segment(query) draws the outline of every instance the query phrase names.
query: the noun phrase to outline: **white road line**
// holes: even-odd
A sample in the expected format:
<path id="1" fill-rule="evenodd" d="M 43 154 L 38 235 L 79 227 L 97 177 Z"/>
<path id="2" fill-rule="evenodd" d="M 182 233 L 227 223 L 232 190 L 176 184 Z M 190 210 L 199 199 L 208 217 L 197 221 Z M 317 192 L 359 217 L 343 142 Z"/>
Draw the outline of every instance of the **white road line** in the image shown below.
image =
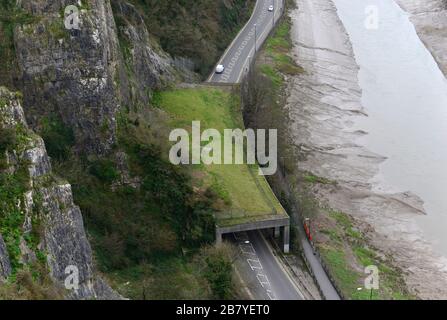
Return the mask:
<path id="1" fill-rule="evenodd" d="M 274 259 L 287 278 L 288 278 L 290 283 L 291 283 L 295 290 L 304 301 L 306 299 L 298 286 L 293 279 L 293 277 L 289 272 L 283 265 L 282 263 L 274 253 L 275 251 L 264 237 L 260 231 L 259 233 L 262 240 L 265 244 L 270 252 L 271 252 Z"/>
<path id="2" fill-rule="evenodd" d="M 246 37 L 232 57 L 229 64 L 225 66 L 225 70 L 218 81 L 219 82 L 228 82 L 231 76 L 234 67 L 239 59 L 240 56 L 247 45 L 251 41 L 254 34 L 254 26 L 253 19 L 258 19 L 254 22 L 258 25 L 262 24 L 269 13 L 267 9 L 270 4 L 266 0 L 262 9 L 262 14 L 258 16 L 254 16 L 260 4 L 261 0 L 257 0 L 253 13 L 249 20 L 233 40 L 230 46 L 228 46 L 225 52 L 220 59 L 216 66 L 223 63 L 223 60 L 227 58 L 228 53 L 234 46 L 237 41 L 240 40 L 241 36 L 246 30 L 247 26 L 251 26 L 252 28 Z M 270 23 L 268 21 L 262 33 L 258 37 L 257 46 L 250 49 L 249 54 L 243 64 L 236 80 L 236 83 L 239 83 L 243 74 L 247 69 L 247 63 L 257 49 L 262 47 L 266 39 L 266 33 L 271 31 L 273 27 L 270 27 Z M 280 17 L 279 14 L 284 5 L 283 0 L 276 0 L 275 9 L 273 13 L 273 18 L 276 24 Z M 207 80 L 209 83 L 215 74 L 214 69 Z"/>
<path id="3" fill-rule="evenodd" d="M 267 294 L 270 300 L 276 300 L 275 296 L 273 292 L 269 290 L 267 290 Z"/>
<path id="4" fill-rule="evenodd" d="M 242 67 L 239 75 L 237 79 L 237 83 L 239 83 L 242 76 L 243 71 L 244 71 L 248 61 L 251 58 L 249 57 L 253 57 L 252 51 L 253 53 L 255 50 L 254 46 L 250 51 L 249 55 L 246 59 Z M 264 36 L 266 31 L 271 31 L 271 29 L 267 28 L 263 31 L 263 32 L 259 38 L 262 40 L 258 43 L 263 43 L 262 39 Z M 279 10 L 279 6 L 276 6 L 276 9 L 274 13 L 275 17 L 275 23 L 279 17 L 277 14 Z M 281 4 L 281 9 L 283 5 L 282 3 L 282 0 L 280 0 Z M 260 47 L 263 45 L 259 46 Z"/>
<path id="5" fill-rule="evenodd" d="M 256 12 L 259 4 L 261 1 L 262 0 L 257 0 L 257 1 L 253 10 L 253 14 L 251 16 L 249 20 L 239 32 L 232 42 L 227 48 L 224 53 L 221 57 L 219 61 L 215 66 L 215 67 L 207 80 L 209 83 L 214 75 L 214 71 L 217 66 L 218 65 L 222 63 L 228 52 L 233 46 L 235 42 L 239 39 L 240 35 L 244 32 L 246 28 L 250 23 L 252 19 L 253 19 Z"/>
<path id="6" fill-rule="evenodd" d="M 244 254 L 251 255 L 255 255 L 256 257 L 256 252 L 252 244 L 240 244 L 239 246 L 242 253 Z"/>
<path id="7" fill-rule="evenodd" d="M 261 262 L 258 260 L 251 259 L 247 259 L 247 261 L 249 265 L 253 271 L 256 270 L 263 270 L 263 268 Z"/>
<path id="8" fill-rule="evenodd" d="M 266 284 L 267 285 L 270 286 L 270 283 L 267 276 L 263 274 L 259 274 L 258 273 L 257 278 L 262 287 L 264 288 Z"/>

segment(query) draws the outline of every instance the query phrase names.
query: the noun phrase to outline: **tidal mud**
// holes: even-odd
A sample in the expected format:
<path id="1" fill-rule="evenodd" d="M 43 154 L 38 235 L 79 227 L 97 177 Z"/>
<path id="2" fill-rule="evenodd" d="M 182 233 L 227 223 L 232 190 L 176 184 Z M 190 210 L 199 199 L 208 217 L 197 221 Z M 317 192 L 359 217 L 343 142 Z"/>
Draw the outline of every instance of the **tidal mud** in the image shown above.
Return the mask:
<path id="1" fill-rule="evenodd" d="M 291 53 L 297 64 L 304 68 L 305 73 L 288 78 L 288 94 L 287 109 L 290 117 L 289 130 L 295 145 L 301 156 L 297 164 L 299 170 L 311 172 L 316 175 L 337 182 L 337 184 L 317 184 L 314 188 L 315 195 L 323 204 L 351 215 L 372 228 L 369 237 L 372 244 L 385 254 L 393 257 L 393 262 L 404 272 L 404 278 L 410 292 L 424 299 L 447 298 L 447 259 L 433 250 L 432 243 L 426 238 L 416 219 L 426 214 L 423 200 L 411 191 L 394 190 L 386 186 L 382 188 L 376 184 L 381 173 L 380 168 L 387 159 L 386 156 L 373 152 L 363 144 L 364 138 L 370 134 L 368 127 L 363 125 L 369 116 L 369 112 L 362 103 L 362 91 L 359 81 L 359 68 L 349 36 L 339 16 L 334 2 L 330 0 L 296 0 L 298 8 L 291 13 L 293 24 L 292 36 L 294 47 Z M 441 49 L 440 58 L 436 59 L 438 63 L 443 61 Z M 412 2 L 402 0 L 398 2 Z"/>

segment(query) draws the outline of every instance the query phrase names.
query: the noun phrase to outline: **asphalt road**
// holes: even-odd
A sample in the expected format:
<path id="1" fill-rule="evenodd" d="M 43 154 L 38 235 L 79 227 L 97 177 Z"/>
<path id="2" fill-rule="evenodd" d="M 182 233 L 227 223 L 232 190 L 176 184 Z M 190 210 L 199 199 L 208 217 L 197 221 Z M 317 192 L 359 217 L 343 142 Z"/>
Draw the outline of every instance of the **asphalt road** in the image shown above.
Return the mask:
<path id="1" fill-rule="evenodd" d="M 293 284 L 290 278 L 286 274 L 273 255 L 271 250 L 268 246 L 265 239 L 264 239 L 259 231 L 248 232 L 248 236 L 256 251 L 265 273 L 270 282 L 275 299 L 282 300 L 302 300 L 303 298 L 298 292 L 297 288 Z"/>
<path id="2" fill-rule="evenodd" d="M 258 0 L 256 4 L 251 18 L 231 44 L 218 63 L 225 66 L 225 70 L 223 74 L 218 74 L 213 70 L 212 74 L 208 77 L 208 82 L 239 83 L 244 73 L 248 72 L 249 62 L 255 54 L 255 41 L 257 50 L 261 47 L 272 29 L 274 25 L 273 18 L 276 20 L 280 17 L 283 6 L 283 0 Z M 269 12 L 268 7 L 274 4 L 274 12 Z"/>
<path id="3" fill-rule="evenodd" d="M 232 240 L 238 247 L 241 253 L 241 257 L 238 262 L 238 267 L 254 299 L 259 300 L 304 300 L 303 296 L 298 288 L 294 284 L 283 268 L 282 268 L 273 254 L 271 249 L 262 235 L 260 231 L 251 231 L 234 234 Z"/>

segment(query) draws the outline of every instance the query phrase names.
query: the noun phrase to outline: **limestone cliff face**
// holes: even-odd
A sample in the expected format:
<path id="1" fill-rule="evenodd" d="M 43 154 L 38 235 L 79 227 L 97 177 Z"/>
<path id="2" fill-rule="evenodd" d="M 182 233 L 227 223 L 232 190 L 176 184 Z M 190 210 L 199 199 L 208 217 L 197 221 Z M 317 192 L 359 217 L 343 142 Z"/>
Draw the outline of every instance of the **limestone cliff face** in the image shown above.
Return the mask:
<path id="1" fill-rule="evenodd" d="M 25 182 L 22 182 L 24 192 L 10 196 L 0 207 L 0 219 L 7 221 L 13 214 L 15 221 L 19 220 L 19 224 L 0 224 L 5 226 L 6 233 L 0 235 L 0 279 L 5 279 L 14 271 L 35 262 L 39 254 L 44 257 L 44 262 L 56 286 L 63 287 L 67 275 L 65 272 L 67 267 L 74 266 L 79 270 L 79 289 L 66 292 L 66 297 L 80 299 L 114 299 L 120 297 L 96 275 L 92 259 L 92 252 L 83 225 L 82 215 L 78 207 L 74 204 L 70 185 L 56 177 L 52 174 L 50 160 L 47 155 L 43 140 L 29 129 L 26 123 L 22 107 L 16 95 L 8 91 L 4 87 L 0 87 L 0 129 L 5 130 L 13 130 L 17 137 L 13 147 L 9 146 L 5 151 L 6 164 L 0 172 L 4 178 L 16 179 L 18 172 L 24 172 Z M 38 228 L 39 237 L 35 246 L 28 240 L 30 234 Z M 14 261 L 13 269 L 10 262 Z"/>
<path id="2" fill-rule="evenodd" d="M 72 1 L 56 1 L 34 0 L 22 2 L 22 8 L 37 18 L 36 22 L 17 28 L 15 34 L 15 47 L 22 80 L 22 92 L 26 93 L 24 97 L 24 104 L 27 111 L 26 115 L 32 126 L 36 127 L 43 116 L 55 114 L 74 130 L 77 140 L 77 145 L 89 153 L 104 154 L 109 150 L 115 141 L 115 114 L 119 107 L 119 88 L 115 87 L 114 81 L 119 75 L 119 46 L 112 12 L 108 1 L 89 1 L 87 9 L 80 9 L 80 30 L 66 30 L 62 13 L 67 5 L 72 4 Z"/>
<path id="3" fill-rule="evenodd" d="M 121 106 L 149 102 L 150 92 L 174 80 L 170 57 L 153 51 L 148 32 L 137 12 L 124 1 L 115 1 L 116 12 L 121 18 L 120 31 L 123 35 L 119 40 L 114 14 L 110 2 L 101 0 L 79 1 L 76 4 L 79 9 L 79 30 L 68 30 L 65 26 L 63 13 L 66 6 L 72 4 L 72 1 L 31 0 L 21 2 L 21 7 L 35 18 L 35 22 L 15 28 L 15 44 L 20 74 L 20 88 L 24 95 L 24 105 L 27 118 L 32 127 L 38 129 L 44 116 L 57 116 L 68 126 L 74 130 L 77 149 L 88 154 L 103 155 L 109 153 L 116 141 L 116 115 Z"/>
<path id="4" fill-rule="evenodd" d="M 2 281 L 6 279 L 11 273 L 11 267 L 9 259 L 9 257 L 6 246 L 2 237 L 0 233 L 0 281 Z"/>
<path id="5" fill-rule="evenodd" d="M 134 104 L 149 104 L 151 97 L 151 91 L 154 89 L 162 89 L 167 85 L 176 81 L 175 71 L 173 66 L 171 57 L 161 50 L 151 37 L 142 16 L 134 6 L 126 1 L 118 0 L 111 1 L 119 36 L 121 50 L 123 53 L 124 64 L 126 68 L 129 80 L 128 89 Z"/>

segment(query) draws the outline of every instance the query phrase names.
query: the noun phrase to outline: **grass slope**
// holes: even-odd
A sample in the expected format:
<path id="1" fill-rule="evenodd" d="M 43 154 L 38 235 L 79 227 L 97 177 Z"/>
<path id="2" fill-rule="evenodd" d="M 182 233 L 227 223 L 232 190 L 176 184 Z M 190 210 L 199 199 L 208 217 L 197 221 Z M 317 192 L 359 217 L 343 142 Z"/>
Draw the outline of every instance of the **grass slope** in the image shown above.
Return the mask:
<path id="1" fill-rule="evenodd" d="M 216 216 L 217 223 L 222 226 L 232 225 L 286 214 L 277 200 L 264 177 L 258 175 L 256 165 L 227 165 L 193 165 L 194 175 L 203 178 L 197 183 L 203 183 L 202 187 L 210 187 L 223 198 L 225 204 Z M 184 128 L 191 132 L 191 121 L 201 121 L 201 130 L 215 128 L 223 135 L 224 129 L 244 128 L 241 115 L 239 101 L 232 93 L 225 89 L 205 87 L 190 89 L 177 89 L 159 93 L 157 99 L 157 106 L 170 114 L 170 126 L 174 128 Z"/>

